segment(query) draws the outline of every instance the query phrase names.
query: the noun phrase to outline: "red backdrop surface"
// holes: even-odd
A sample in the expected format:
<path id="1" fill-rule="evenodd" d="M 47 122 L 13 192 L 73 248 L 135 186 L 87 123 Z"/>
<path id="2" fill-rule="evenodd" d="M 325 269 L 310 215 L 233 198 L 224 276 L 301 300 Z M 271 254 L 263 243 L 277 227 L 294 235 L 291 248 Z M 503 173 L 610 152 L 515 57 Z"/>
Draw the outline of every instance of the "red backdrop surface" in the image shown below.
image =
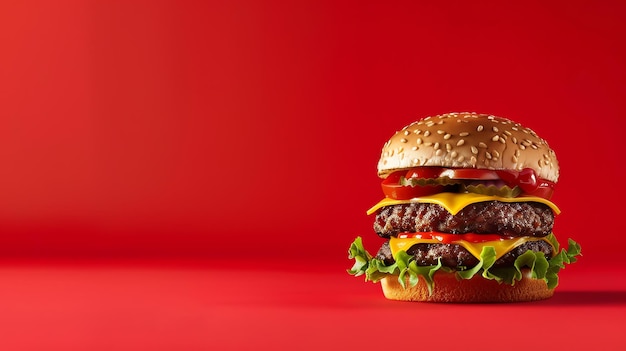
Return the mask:
<path id="1" fill-rule="evenodd" d="M 535 130 L 557 152 L 562 174 L 553 200 L 563 211 L 556 219 L 555 233 L 563 242 L 569 236 L 582 244 L 584 257 L 568 271 L 572 280 L 577 269 L 592 272 L 611 265 L 621 266 L 623 175 L 624 88 L 626 81 L 626 7 L 620 1 L 528 2 L 521 4 L 496 2 L 348 1 L 62 1 L 3 2 L 0 7 L 0 111 L 3 123 L 0 132 L 0 254 L 7 259 L 22 261 L 110 258 L 201 259 L 223 263 L 243 259 L 256 260 L 259 273 L 275 264 L 289 271 L 292 262 L 326 262 L 325 269 L 341 272 L 350 265 L 345 250 L 356 235 L 362 236 L 369 250 L 375 251 L 379 242 L 365 211 L 382 197 L 375 169 L 382 144 L 400 127 L 427 115 L 455 111 L 477 111 L 511 118 Z"/>

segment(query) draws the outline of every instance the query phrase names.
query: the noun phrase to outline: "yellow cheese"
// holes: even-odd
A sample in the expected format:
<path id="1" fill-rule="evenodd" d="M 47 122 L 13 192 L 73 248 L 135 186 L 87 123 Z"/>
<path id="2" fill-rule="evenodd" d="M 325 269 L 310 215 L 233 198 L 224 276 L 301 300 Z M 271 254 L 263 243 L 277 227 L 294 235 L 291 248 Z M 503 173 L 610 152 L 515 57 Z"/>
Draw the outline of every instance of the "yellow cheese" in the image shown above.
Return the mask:
<path id="1" fill-rule="evenodd" d="M 511 202 L 536 202 L 545 204 L 553 210 L 555 214 L 561 213 L 556 205 L 550 201 L 541 197 L 525 196 L 510 198 L 472 193 L 455 193 L 445 192 L 426 196 L 404 200 L 397 200 L 389 198 L 385 198 L 379 202 L 367 211 L 368 216 L 382 207 L 401 204 L 416 203 L 430 203 L 440 205 L 453 215 L 455 215 L 465 207 L 474 203 L 490 201 Z"/>
<path id="2" fill-rule="evenodd" d="M 490 246 L 494 248 L 496 252 L 496 260 L 515 248 L 516 247 L 530 241 L 545 241 L 552 246 L 550 242 L 543 237 L 518 237 L 520 238 L 507 239 L 474 243 L 463 240 L 457 240 L 449 242 L 463 247 L 474 256 L 479 259 L 484 246 Z M 432 239 L 406 238 L 401 238 L 391 237 L 389 243 L 392 254 L 395 259 L 396 253 L 401 250 L 406 251 L 412 246 L 416 244 L 430 243 L 443 244 L 440 240 Z M 553 246 L 553 254 L 557 253 Z"/>

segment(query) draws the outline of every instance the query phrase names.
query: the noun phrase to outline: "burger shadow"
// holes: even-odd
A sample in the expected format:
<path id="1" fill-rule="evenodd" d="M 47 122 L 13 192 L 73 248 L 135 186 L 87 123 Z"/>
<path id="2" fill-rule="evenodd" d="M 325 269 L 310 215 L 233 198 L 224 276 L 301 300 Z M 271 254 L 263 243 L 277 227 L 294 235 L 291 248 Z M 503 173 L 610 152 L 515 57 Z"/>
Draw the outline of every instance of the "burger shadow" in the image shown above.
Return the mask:
<path id="1" fill-rule="evenodd" d="M 564 305 L 564 306 L 579 305 L 599 306 L 606 305 L 626 305 L 626 291 L 614 290 L 604 290 L 594 291 L 588 290 L 590 291 L 557 291 L 552 298 L 542 301 L 547 305 Z"/>

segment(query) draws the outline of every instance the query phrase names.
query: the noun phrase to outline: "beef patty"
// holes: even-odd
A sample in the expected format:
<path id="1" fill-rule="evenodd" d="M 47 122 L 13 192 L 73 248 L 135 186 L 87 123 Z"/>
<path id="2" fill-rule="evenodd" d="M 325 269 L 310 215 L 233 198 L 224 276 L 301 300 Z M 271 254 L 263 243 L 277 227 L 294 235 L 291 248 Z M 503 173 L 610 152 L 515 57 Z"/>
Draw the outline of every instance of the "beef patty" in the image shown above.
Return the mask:
<path id="1" fill-rule="evenodd" d="M 542 237 L 551 233 L 554 221 L 554 213 L 547 205 L 536 202 L 511 202 L 488 201 L 468 205 L 455 215 L 450 214 L 447 210 L 438 204 L 422 203 L 415 203 L 387 206 L 378 211 L 374 224 L 374 229 L 378 235 L 385 239 L 403 232 L 428 232 L 432 231 L 456 234 L 470 233 L 485 234 L 498 234 L 515 237 L 524 236 L 531 236 Z"/>
<path id="2" fill-rule="evenodd" d="M 474 267 L 479 261 L 462 246 L 455 244 L 437 244 L 425 243 L 414 245 L 407 250 L 407 254 L 414 256 L 417 265 L 421 266 L 436 265 L 439 258 L 441 258 L 442 265 L 450 268 L 467 267 Z M 512 266 L 516 258 L 525 252 L 530 250 L 543 253 L 548 260 L 553 256 L 553 247 L 545 241 L 529 241 L 515 248 L 501 257 L 494 263 L 494 267 Z M 381 247 L 377 253 L 376 258 L 383 261 L 386 265 L 390 265 L 395 262 L 390 249 L 388 240 Z"/>

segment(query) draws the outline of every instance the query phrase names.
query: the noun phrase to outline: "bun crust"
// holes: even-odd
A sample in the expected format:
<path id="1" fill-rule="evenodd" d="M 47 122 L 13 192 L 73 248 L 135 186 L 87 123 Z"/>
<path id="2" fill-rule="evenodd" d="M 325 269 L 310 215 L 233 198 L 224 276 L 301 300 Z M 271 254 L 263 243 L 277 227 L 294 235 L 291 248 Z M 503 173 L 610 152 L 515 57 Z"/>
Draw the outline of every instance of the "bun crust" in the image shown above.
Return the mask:
<path id="1" fill-rule="evenodd" d="M 532 168 L 539 177 L 556 183 L 559 176 L 559 167 L 555 153 L 544 139 L 540 138 L 534 131 L 508 119 L 485 114 L 469 113 L 450 113 L 425 118 L 410 124 L 395 133 L 384 145 L 378 165 L 378 174 L 382 179 L 394 171 L 408 169 L 421 166 L 431 166 L 465 168 L 522 170 L 524 168 Z"/>
<path id="2" fill-rule="evenodd" d="M 488 280 L 479 275 L 466 280 L 458 280 L 454 273 L 438 272 L 433 275 L 434 285 L 433 293 L 431 296 L 424 280 L 420 279 L 416 286 L 404 289 L 399 283 L 396 276 L 385 278 L 381 281 L 384 296 L 391 300 L 454 303 L 497 303 L 532 301 L 547 299 L 553 296 L 554 289 L 548 289 L 545 280 L 532 279 L 528 270 L 524 270 L 522 279 L 512 286 L 504 283 L 500 284 L 494 280 Z"/>

